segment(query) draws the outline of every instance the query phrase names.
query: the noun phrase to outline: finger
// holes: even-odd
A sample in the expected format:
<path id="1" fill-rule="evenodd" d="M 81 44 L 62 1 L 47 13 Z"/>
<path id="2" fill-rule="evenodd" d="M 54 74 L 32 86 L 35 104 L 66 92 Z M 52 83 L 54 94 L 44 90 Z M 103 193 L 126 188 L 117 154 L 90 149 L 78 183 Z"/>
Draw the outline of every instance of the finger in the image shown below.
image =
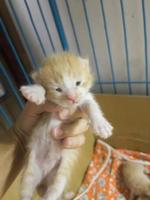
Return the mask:
<path id="1" fill-rule="evenodd" d="M 72 137 L 68 137 L 63 140 L 62 141 L 62 146 L 65 148 L 70 148 L 68 149 L 73 148 L 77 148 L 81 146 L 85 143 L 85 136 L 83 134 L 76 136 Z"/>
<path id="2" fill-rule="evenodd" d="M 59 127 L 57 127 L 52 130 L 52 135 L 54 139 L 59 139 L 59 140 L 65 137 L 63 132 L 61 128 Z"/>
<path id="3" fill-rule="evenodd" d="M 84 132 L 88 129 L 89 125 L 88 121 L 87 119 L 79 118 L 81 119 L 77 119 L 71 123 L 66 123 L 62 124 L 61 128 L 63 132 L 62 137 L 64 136 L 65 137 L 73 136 L 78 135 Z"/>
<path id="4" fill-rule="evenodd" d="M 73 111 L 73 115 L 72 112 L 66 109 L 64 109 L 59 112 L 59 117 L 61 120 L 65 120 L 69 119 L 69 121 L 74 121 L 74 119 L 81 118 L 87 118 L 86 114 L 80 109 L 77 109 L 74 113 Z"/>
<path id="5" fill-rule="evenodd" d="M 79 118 L 87 118 L 87 115 L 79 108 L 75 111 L 77 112 L 75 112 L 71 115 L 71 119 L 74 119 L 72 120 Z"/>
<path id="6" fill-rule="evenodd" d="M 44 112 L 57 112 L 61 110 L 62 108 L 59 106 L 49 101 L 47 101 L 42 105 L 41 106 L 41 110 Z"/>
<path id="7" fill-rule="evenodd" d="M 87 130 L 89 126 L 88 121 L 85 119 L 76 119 L 74 122 L 70 123 L 62 124 L 62 126 L 60 127 L 54 128 L 52 131 L 52 135 L 54 138 L 55 139 L 62 139 L 67 137 L 74 136 L 81 134 Z"/>

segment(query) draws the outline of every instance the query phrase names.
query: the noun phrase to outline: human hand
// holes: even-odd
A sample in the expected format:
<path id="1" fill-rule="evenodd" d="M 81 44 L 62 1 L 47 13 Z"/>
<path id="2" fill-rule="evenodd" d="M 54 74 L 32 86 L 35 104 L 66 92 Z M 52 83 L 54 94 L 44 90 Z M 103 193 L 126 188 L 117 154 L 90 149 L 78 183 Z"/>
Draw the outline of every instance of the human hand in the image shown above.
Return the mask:
<path id="1" fill-rule="evenodd" d="M 55 139 L 61 139 L 63 147 L 66 148 L 76 148 L 82 146 L 85 142 L 85 137 L 84 133 L 89 127 L 89 121 L 84 113 L 79 109 L 77 109 L 75 113 L 71 114 L 67 112 L 66 111 L 68 110 L 64 110 L 60 112 L 59 113 L 59 117 L 63 122 L 60 128 L 58 128 L 54 129 L 52 134 Z"/>
<path id="2" fill-rule="evenodd" d="M 81 133 L 85 132 L 88 128 L 88 125 L 87 120 L 83 118 L 83 113 L 79 110 L 71 116 L 66 111 L 68 110 L 63 110 L 58 106 L 53 103 L 49 102 L 37 106 L 36 104 L 29 102 L 27 102 L 15 125 L 15 132 L 18 137 L 19 137 L 19 133 L 20 133 L 26 137 L 29 135 L 33 127 L 36 123 L 37 121 L 44 112 L 58 112 L 58 114 L 63 123 L 61 127 L 62 128 L 56 129 L 52 132 L 53 136 L 56 140 L 61 140 L 64 148 L 75 148 L 80 146 L 84 144 L 85 138 L 84 134 Z"/>

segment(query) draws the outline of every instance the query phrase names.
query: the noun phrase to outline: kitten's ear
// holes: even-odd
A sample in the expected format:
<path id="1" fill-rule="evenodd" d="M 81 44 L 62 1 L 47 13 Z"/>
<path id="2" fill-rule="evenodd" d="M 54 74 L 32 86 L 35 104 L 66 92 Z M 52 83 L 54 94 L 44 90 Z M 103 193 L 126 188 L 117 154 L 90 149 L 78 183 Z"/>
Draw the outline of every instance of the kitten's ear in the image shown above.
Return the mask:
<path id="1" fill-rule="evenodd" d="M 20 90 L 22 94 L 27 100 L 36 104 L 39 105 L 44 103 L 46 99 L 45 94 L 46 92 L 44 88 L 40 85 L 35 84 L 35 85 L 26 86 L 22 86 L 20 89 Z"/>
<path id="2" fill-rule="evenodd" d="M 83 65 L 81 66 L 89 67 L 89 60 L 84 58 L 80 58 L 80 63 Z"/>

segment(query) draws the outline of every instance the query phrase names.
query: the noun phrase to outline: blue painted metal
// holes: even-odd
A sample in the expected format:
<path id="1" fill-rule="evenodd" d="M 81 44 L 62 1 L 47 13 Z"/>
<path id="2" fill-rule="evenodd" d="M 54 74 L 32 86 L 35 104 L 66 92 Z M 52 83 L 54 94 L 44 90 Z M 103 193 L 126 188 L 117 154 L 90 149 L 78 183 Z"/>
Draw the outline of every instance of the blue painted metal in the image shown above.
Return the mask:
<path id="1" fill-rule="evenodd" d="M 5 110 L 1 105 L 0 108 L 0 114 L 2 118 L 3 118 L 5 122 L 8 126 L 9 127 L 11 127 L 13 124 L 12 120 L 9 116 Z"/>
<path id="2" fill-rule="evenodd" d="M 5 68 L 0 61 L 0 72 L 7 81 L 8 84 L 17 100 L 21 109 L 24 107 L 24 102 L 22 98 L 20 96 L 18 90 L 17 90 L 11 77 L 8 72 L 7 72 Z"/>
<path id="3" fill-rule="evenodd" d="M 146 95 L 149 95 L 149 91 L 148 80 L 148 48 L 147 44 L 148 46 L 147 39 L 147 28 L 146 17 L 145 8 L 145 4 L 144 0 L 142 0 L 141 3 L 142 3 L 142 7 L 143 21 L 144 35 L 144 43 L 145 57 L 145 72 L 146 86 Z"/>
<path id="4" fill-rule="evenodd" d="M 100 11 L 102 14 L 104 29 L 105 33 L 105 37 L 109 60 L 112 77 L 112 81 L 106 80 L 101 81 L 100 70 L 98 64 L 97 57 L 95 48 L 94 43 L 92 32 L 90 25 L 89 17 L 88 13 L 87 2 L 86 0 L 81 0 L 82 5 L 87 27 L 88 30 L 87 33 L 89 37 L 89 41 L 92 48 L 92 51 L 96 67 L 96 70 L 98 77 L 96 84 L 99 84 L 100 90 L 103 93 L 103 85 L 111 84 L 113 87 L 114 93 L 117 93 L 116 85 L 121 84 L 127 85 L 129 93 L 131 95 L 133 90 L 132 85 L 137 84 L 144 86 L 146 86 L 146 94 L 149 95 L 149 85 L 150 83 L 148 75 L 149 70 L 148 65 L 149 60 L 148 55 L 148 33 L 147 26 L 148 20 L 146 17 L 145 4 L 144 0 L 141 1 L 141 6 L 143 17 L 144 42 L 145 62 L 144 71 L 145 69 L 145 80 L 141 81 L 132 81 L 130 65 L 130 56 L 129 51 L 127 23 L 125 15 L 124 6 L 124 2 L 125 1 L 121 0 L 117 2 L 120 3 L 122 26 L 123 32 L 125 58 L 126 62 L 127 77 L 127 81 L 120 81 L 116 80 L 114 67 L 112 54 L 111 50 L 111 46 L 108 29 L 107 18 L 107 14 L 105 10 L 104 0 L 99 0 L 100 4 Z M 57 3 L 57 0 L 48 0 L 49 5 L 53 16 L 56 27 L 60 40 L 63 50 L 69 50 L 69 45 L 65 33 L 61 17 Z M 77 31 L 73 20 L 73 16 L 71 12 L 69 0 L 64 0 L 65 5 L 67 10 L 68 17 L 70 21 L 77 49 L 80 55 L 81 53 L 81 47 L 79 43 L 78 38 Z M 37 0 L 37 4 L 44 24 L 51 44 L 54 51 L 58 51 L 57 50 L 54 45 L 51 35 L 50 29 L 47 24 L 46 19 L 41 6 L 42 1 Z M 24 0 L 30 19 L 41 47 L 43 54 L 47 55 L 43 45 L 39 34 L 33 19 L 31 11 L 29 7 L 29 1 Z M 10 2 L 10 6 L 12 10 L 13 14 L 22 35 L 24 37 L 23 31 L 20 27 L 19 20 L 15 12 L 13 5 L 12 0 L 7 0 Z M 27 48 L 29 54 L 31 50 Z M 23 40 L 27 43 L 26 39 Z"/>
<path id="5" fill-rule="evenodd" d="M 45 17 L 43 11 L 41 7 L 40 1 L 38 0 L 37 0 L 37 4 L 39 8 L 43 22 L 45 26 L 49 39 L 51 45 L 54 52 L 56 52 L 56 50 L 51 36 L 50 32 L 48 28 L 47 21 L 46 23 Z"/>
<path id="6" fill-rule="evenodd" d="M 125 53 L 126 57 L 127 72 L 128 78 L 128 84 L 129 94 L 132 94 L 131 80 L 130 71 L 129 57 L 128 48 L 128 44 L 127 33 L 127 29 L 125 19 L 124 11 L 123 0 L 120 0 L 121 13 L 122 21 L 124 36 Z"/>
<path id="7" fill-rule="evenodd" d="M 65 33 L 61 19 L 57 5 L 57 4 L 55 0 L 48 0 L 52 13 L 55 23 L 60 39 L 63 50 L 69 50 L 69 46 L 67 41 Z"/>
<path id="8" fill-rule="evenodd" d="M 97 75 L 100 83 L 101 81 L 101 77 L 100 76 L 98 64 L 95 50 L 94 45 L 94 44 L 92 36 L 89 22 L 88 15 L 86 7 L 86 4 L 84 0 L 82 0 L 82 3 L 84 12 L 87 25 L 89 36 L 92 49 L 93 54 L 96 67 Z M 104 93 L 103 92 L 103 89 L 101 83 L 100 85 L 100 92 Z"/>
<path id="9" fill-rule="evenodd" d="M 81 55 L 81 51 L 79 43 L 76 32 L 72 17 L 69 5 L 68 0 L 65 0 L 65 3 L 67 8 L 68 14 L 72 28 L 74 37 L 75 39 L 77 48 L 79 55 Z"/>
<path id="10" fill-rule="evenodd" d="M 12 11 L 14 18 L 17 24 L 18 28 L 25 43 L 27 49 L 27 53 L 28 52 L 30 57 L 33 64 L 33 68 L 37 67 L 36 59 L 34 57 L 31 49 L 29 43 L 28 45 L 28 40 L 26 38 L 22 27 L 19 20 L 15 10 L 13 4 L 11 0 L 8 0 L 8 2 Z"/>
<path id="11" fill-rule="evenodd" d="M 14 54 L 15 57 L 19 67 L 20 67 L 22 73 L 25 77 L 28 83 L 31 83 L 31 80 L 23 65 L 17 52 L 10 38 L 3 22 L 1 18 L 0 19 L 0 29 L 4 34 L 11 49 Z"/>
<path id="12" fill-rule="evenodd" d="M 102 6 L 100 6 L 103 18 L 104 25 L 104 29 L 105 33 L 106 41 L 108 52 L 110 64 L 111 68 L 112 78 L 113 89 L 115 94 L 117 93 L 117 90 L 115 84 L 115 76 L 113 64 L 111 51 L 109 38 L 108 33 L 107 27 L 107 23 L 105 15 L 104 7 L 103 2 L 103 0 L 100 0 L 100 5 Z"/>
<path id="13" fill-rule="evenodd" d="M 46 56 L 46 52 L 44 46 L 42 42 L 39 34 L 34 22 L 30 9 L 26 0 L 24 0 L 25 5 L 27 9 L 31 22 L 32 25 L 35 32 L 37 38 L 39 42 L 41 48 L 44 55 L 45 56 Z"/>

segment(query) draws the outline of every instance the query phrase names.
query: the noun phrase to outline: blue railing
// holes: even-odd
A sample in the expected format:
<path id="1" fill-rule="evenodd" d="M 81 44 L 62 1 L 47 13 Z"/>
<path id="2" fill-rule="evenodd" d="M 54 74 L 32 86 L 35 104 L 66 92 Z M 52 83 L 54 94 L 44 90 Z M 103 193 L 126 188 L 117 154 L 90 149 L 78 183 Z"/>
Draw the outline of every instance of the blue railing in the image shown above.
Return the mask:
<path id="1" fill-rule="evenodd" d="M 150 82 L 149 77 L 149 46 L 148 42 L 149 32 L 148 27 L 150 23 L 150 19 L 147 14 L 149 6 L 145 0 L 133 1 L 136 6 L 132 6 L 133 2 L 129 0 L 125 1 L 121 0 L 113 0 L 113 8 L 109 7 L 110 2 L 102 0 L 80 0 L 76 1 L 64 0 L 53 0 L 39 1 L 41 0 L 31 1 L 26 0 L 15 2 L 12 0 L 7 0 L 7 4 L 10 10 L 10 12 L 22 39 L 30 59 L 33 64 L 33 68 L 39 65 L 38 60 L 42 59 L 42 57 L 37 58 L 36 51 L 33 50 L 30 38 L 31 30 L 28 34 L 28 28 L 32 27 L 33 32 L 33 36 L 39 45 L 39 50 L 44 57 L 49 54 L 57 52 L 61 50 L 71 50 L 76 49 L 79 55 L 88 56 L 93 60 L 93 68 L 96 74 L 96 78 L 95 85 L 98 86 L 98 92 L 105 93 L 105 92 L 110 93 L 119 94 L 118 89 L 120 85 L 127 90 L 123 93 L 131 94 L 135 94 L 135 87 L 136 89 L 136 94 L 142 94 L 149 95 L 149 86 Z M 137 21 L 143 25 L 136 24 L 137 28 L 142 29 L 140 37 L 141 46 L 143 49 L 144 58 L 140 57 L 141 66 L 134 71 L 139 70 L 136 77 L 133 76 L 133 67 L 134 59 L 131 54 L 131 47 L 129 41 L 131 37 L 129 29 L 129 20 L 135 19 L 134 16 L 135 8 L 138 9 L 138 14 Z M 110 21 L 108 8 L 113 9 L 115 8 L 118 15 L 110 17 L 114 20 L 116 16 L 120 18 L 120 24 L 118 25 L 122 40 L 121 41 L 123 60 L 121 64 L 124 70 L 124 74 L 121 74 L 122 79 L 116 73 L 118 69 L 115 64 L 113 45 L 115 45 L 112 38 L 110 27 L 112 28 L 112 32 L 116 32 L 116 36 L 118 30 L 111 25 Z M 30 84 L 30 78 L 26 72 L 12 43 L 9 38 L 8 39 L 11 47 L 15 54 L 23 75 Z M 51 47 L 52 51 L 48 50 L 43 40 L 43 32 L 47 37 L 47 44 Z M 92 16 L 96 11 L 97 23 L 94 29 L 91 23 L 95 23 Z M 0 19 L 0 25 L 7 37 L 8 35 L 2 22 Z M 99 53 L 102 45 L 100 42 L 103 38 L 103 47 L 105 47 L 103 54 Z M 19 9 L 23 9 L 21 11 L 26 19 L 24 23 L 19 12 Z M 103 35 L 97 35 L 97 28 L 103 30 Z M 83 43 L 88 42 L 88 47 L 86 50 Z M 38 24 L 36 19 L 37 15 L 39 17 L 40 21 Z M 25 22 L 28 23 L 27 29 L 24 29 Z M 128 8 L 132 9 L 130 15 L 127 11 Z M 106 86 L 113 89 L 106 90 Z M 142 91 L 137 89 L 142 86 Z M 82 27 L 79 25 L 82 20 Z M 72 38 L 68 38 L 69 33 Z M 108 73 L 103 73 L 107 69 Z M 81 35 L 84 29 L 84 35 Z M 96 45 L 100 48 L 97 50 Z M 101 36 L 101 40 L 97 39 Z M 39 28 L 44 27 L 44 30 Z M 120 56 L 119 51 L 117 56 Z M 105 67 L 105 62 L 108 68 Z M 43 22 L 42 26 L 39 24 Z M 82 31 L 78 30 L 82 28 Z M 72 40 L 73 43 L 69 42 Z M 115 20 L 111 22 L 114 23 Z"/>

